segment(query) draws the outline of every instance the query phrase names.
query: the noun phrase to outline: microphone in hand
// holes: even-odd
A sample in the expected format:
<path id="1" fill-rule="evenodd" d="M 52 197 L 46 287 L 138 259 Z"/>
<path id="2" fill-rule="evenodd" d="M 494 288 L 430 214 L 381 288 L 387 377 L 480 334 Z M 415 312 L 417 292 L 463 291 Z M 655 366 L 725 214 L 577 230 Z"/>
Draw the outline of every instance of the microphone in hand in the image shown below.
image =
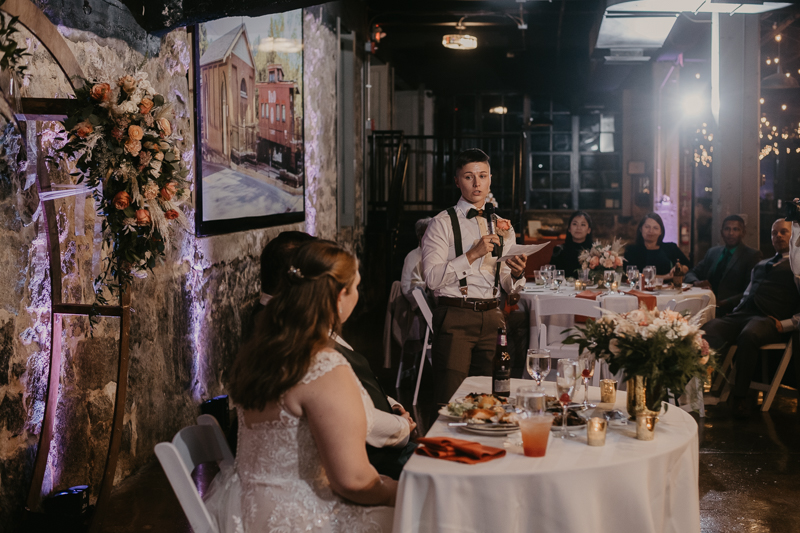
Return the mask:
<path id="1" fill-rule="evenodd" d="M 495 213 L 495 206 L 491 203 L 487 202 L 484 207 L 484 211 L 483 216 L 486 218 L 488 234 L 493 235 L 497 234 L 496 230 Z M 501 253 L 500 246 L 495 242 L 492 254 L 493 257 L 500 257 Z"/>

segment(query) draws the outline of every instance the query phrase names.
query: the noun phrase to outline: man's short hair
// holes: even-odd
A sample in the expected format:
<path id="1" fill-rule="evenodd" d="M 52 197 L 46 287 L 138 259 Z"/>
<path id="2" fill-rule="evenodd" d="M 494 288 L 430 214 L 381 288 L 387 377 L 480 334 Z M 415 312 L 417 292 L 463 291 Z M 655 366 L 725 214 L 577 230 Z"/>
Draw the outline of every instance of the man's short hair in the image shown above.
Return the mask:
<path id="1" fill-rule="evenodd" d="M 455 161 L 455 168 L 456 172 L 467 164 L 474 163 L 489 163 L 490 157 L 484 152 L 477 148 L 472 148 L 463 151 L 458 155 Z"/>
<path id="2" fill-rule="evenodd" d="M 302 244 L 316 238 L 306 233 L 299 231 L 284 231 L 267 243 L 260 257 L 261 270 L 260 268 L 261 292 L 268 294 L 273 294 L 277 288 L 279 277 L 282 271 L 288 270 L 292 256 L 292 252 Z"/>
<path id="3" fill-rule="evenodd" d="M 732 221 L 739 222 L 744 230 L 745 226 L 745 222 L 743 218 L 741 216 L 733 214 L 728 216 L 723 219 L 722 225 L 724 228 L 725 223 L 729 221 Z"/>
<path id="4" fill-rule="evenodd" d="M 418 240 L 421 240 L 424 235 L 429 224 L 431 220 L 431 217 L 426 217 L 416 221 L 415 226 L 415 232 Z"/>

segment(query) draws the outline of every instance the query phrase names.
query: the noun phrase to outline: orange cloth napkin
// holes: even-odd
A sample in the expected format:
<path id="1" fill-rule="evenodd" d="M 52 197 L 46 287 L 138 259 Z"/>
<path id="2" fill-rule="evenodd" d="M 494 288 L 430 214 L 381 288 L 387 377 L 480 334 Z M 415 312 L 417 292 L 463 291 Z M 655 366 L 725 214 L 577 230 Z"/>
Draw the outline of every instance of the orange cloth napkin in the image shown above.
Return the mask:
<path id="1" fill-rule="evenodd" d="M 443 437 L 437 437 L 435 438 L 418 438 L 417 442 L 424 445 L 423 447 L 418 447 L 415 452 L 421 455 L 469 464 L 473 464 L 485 462 L 505 456 L 506 451 L 502 449 L 483 445 L 477 442 Z"/>
<path id="2" fill-rule="evenodd" d="M 605 291 L 599 290 L 591 290 L 587 289 L 575 295 L 578 299 L 579 298 L 587 299 L 596 301 L 598 296 Z M 575 315 L 574 320 L 575 323 L 585 323 L 588 317 L 579 315 Z"/>
<path id="3" fill-rule="evenodd" d="M 625 293 L 636 297 L 640 308 L 643 303 L 651 310 L 657 308 L 657 300 L 656 296 L 648 293 L 633 289 Z"/>

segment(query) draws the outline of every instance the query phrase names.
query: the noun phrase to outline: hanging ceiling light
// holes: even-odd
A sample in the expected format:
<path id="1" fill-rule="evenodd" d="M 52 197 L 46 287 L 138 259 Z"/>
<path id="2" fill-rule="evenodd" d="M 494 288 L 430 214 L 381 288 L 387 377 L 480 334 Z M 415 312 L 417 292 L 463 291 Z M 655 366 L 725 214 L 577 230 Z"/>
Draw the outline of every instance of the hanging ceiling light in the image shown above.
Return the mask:
<path id="1" fill-rule="evenodd" d="M 791 77 L 790 73 L 783 73 L 779 61 L 781 41 L 776 39 L 778 43 L 778 57 L 776 57 L 774 61 L 777 65 L 777 72 L 762 79 L 761 84 L 761 88 L 774 89 L 788 89 L 800 87 L 800 85 L 795 78 Z"/>
<path id="2" fill-rule="evenodd" d="M 465 34 L 460 33 L 456 34 L 448 34 L 443 36 L 442 43 L 444 47 L 457 50 L 471 50 L 477 48 L 477 37 Z M 455 26 L 454 28 L 460 32 L 466 30 L 466 26 L 462 23 L 465 17 L 462 17 Z"/>

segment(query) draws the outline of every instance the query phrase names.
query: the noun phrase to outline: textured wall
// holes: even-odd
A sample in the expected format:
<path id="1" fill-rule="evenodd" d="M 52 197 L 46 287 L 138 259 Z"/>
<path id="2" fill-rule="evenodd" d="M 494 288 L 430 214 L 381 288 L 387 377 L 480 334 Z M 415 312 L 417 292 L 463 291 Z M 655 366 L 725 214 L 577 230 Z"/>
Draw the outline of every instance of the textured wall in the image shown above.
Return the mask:
<path id="1" fill-rule="evenodd" d="M 226 371 L 237 350 L 259 292 L 257 258 L 267 241 L 285 229 L 306 229 L 302 224 L 197 239 L 190 233 L 177 233 L 165 259 L 148 278 L 133 283 L 129 393 L 117 477 L 117 482 L 153 457 L 153 446 L 196 418 L 200 401 L 225 392 Z M 27 491 L 41 423 L 48 363 L 49 301 L 49 274 L 41 219 L 33 221 L 38 199 L 28 175 L 21 135 L 6 127 L 0 112 L 1 142 L 8 168 L 0 164 L 0 271 L 8 273 L 0 277 L 0 532 L 14 529 Z M 91 338 L 85 317 L 63 318 L 63 359 L 54 439 L 43 489 L 43 494 L 85 482 L 97 489 L 104 464 L 115 391 L 117 320 L 103 319 Z M 192 96 L 188 80 L 191 59 L 189 35 L 180 29 L 159 38 L 148 36 L 127 17 L 115 17 L 116 29 L 74 20 L 81 14 L 59 10 L 60 1 L 37 3 L 52 18 L 88 76 L 111 80 L 140 68 L 148 73 L 153 86 L 174 103 L 176 129 L 183 138 L 184 159 L 193 166 Z M 336 238 L 335 65 L 336 37 L 330 26 L 321 22 L 322 7 L 304 17 L 306 102 L 307 184 L 308 231 L 327 238 Z M 90 200 L 76 202 L 87 215 L 76 233 L 75 200 L 71 198 L 57 202 L 65 301 L 89 301 L 96 263 L 93 259 L 96 222 Z M 32 39 L 33 54 L 25 90 L 28 96 L 54 97 L 69 94 L 69 86 L 45 50 Z M 53 136 L 53 125 L 45 125 L 42 135 L 47 147 Z M 342 236 L 356 249 L 360 231 Z M 67 172 L 55 173 L 55 182 L 69 182 Z M 105 3 L 117 10 L 126 8 L 113 0 Z M 185 208 L 188 219 L 194 219 L 190 207 Z"/>

